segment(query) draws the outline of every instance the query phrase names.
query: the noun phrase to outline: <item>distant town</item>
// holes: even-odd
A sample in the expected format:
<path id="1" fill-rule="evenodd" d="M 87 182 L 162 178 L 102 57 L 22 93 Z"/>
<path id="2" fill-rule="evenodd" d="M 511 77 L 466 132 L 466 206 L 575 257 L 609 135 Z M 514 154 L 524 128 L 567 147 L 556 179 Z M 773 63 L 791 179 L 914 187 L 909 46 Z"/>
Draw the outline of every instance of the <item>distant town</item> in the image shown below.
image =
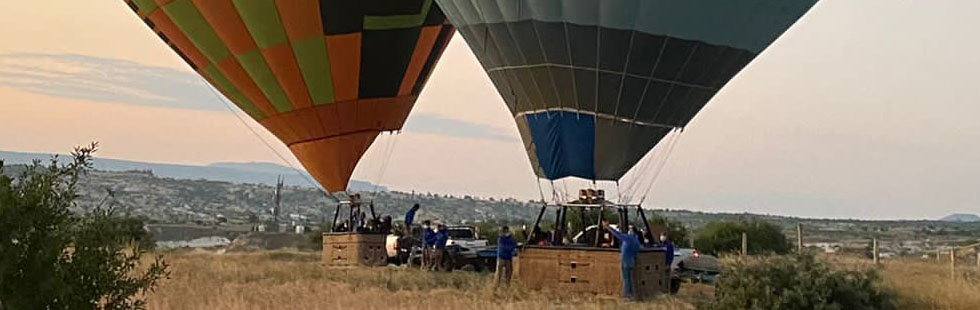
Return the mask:
<path id="1" fill-rule="evenodd" d="M 282 190 L 278 222 L 286 228 L 275 228 L 280 231 L 295 231 L 295 227 L 311 230 L 331 221 L 336 205 L 319 191 L 302 183 L 290 168 L 269 164 L 227 164 L 217 167 L 213 166 L 195 167 L 106 160 L 98 160 L 95 168 L 81 184 L 78 211 L 83 212 L 99 204 L 113 203 L 119 213 L 145 218 L 160 242 L 177 242 L 186 245 L 194 239 L 218 236 L 232 240 L 238 234 L 253 230 L 272 221 L 276 177 L 291 174 L 293 178 Z M 938 249 L 970 243 L 980 236 L 980 218 L 971 214 L 955 214 L 938 220 L 880 221 L 841 219 L 816 219 L 757 214 L 709 213 L 670 209 L 651 210 L 655 215 L 682 223 L 687 229 L 695 232 L 709 222 L 762 220 L 780 225 L 789 236 L 795 236 L 796 225 L 800 224 L 804 232 L 804 245 L 828 253 L 845 251 L 858 252 L 868 250 L 872 239 L 878 238 L 882 257 L 931 255 Z M 390 190 L 363 182 L 355 182 L 364 197 L 374 202 L 377 212 L 398 219 L 414 202 L 423 205 L 418 217 L 454 224 L 505 224 L 519 226 L 533 222 L 540 205 L 533 201 L 446 195 L 434 193 L 409 193 Z M 40 154 L 0 153 L 0 158 L 15 166 L 7 167 L 6 174 L 17 173 L 18 168 L 34 159 L 51 158 Z M 267 180 L 261 183 L 229 182 L 234 176 L 248 181 Z"/>

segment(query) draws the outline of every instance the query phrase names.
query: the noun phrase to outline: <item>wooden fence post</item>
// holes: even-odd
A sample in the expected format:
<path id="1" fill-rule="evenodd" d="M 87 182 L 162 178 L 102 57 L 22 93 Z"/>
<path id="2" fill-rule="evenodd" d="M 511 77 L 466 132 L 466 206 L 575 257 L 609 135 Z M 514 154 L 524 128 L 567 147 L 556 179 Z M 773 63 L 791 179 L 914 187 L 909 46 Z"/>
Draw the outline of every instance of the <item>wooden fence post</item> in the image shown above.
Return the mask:
<path id="1" fill-rule="evenodd" d="M 877 266 L 878 264 L 879 266 L 879 247 L 877 238 L 873 238 L 873 245 L 872 252 L 873 264 Z"/>
<path id="2" fill-rule="evenodd" d="M 979 269 L 980 267 L 980 245 L 978 245 L 977 248 L 977 257 L 976 264 Z"/>
<path id="3" fill-rule="evenodd" d="M 743 232 L 742 235 L 741 252 L 741 256 L 746 256 L 747 254 L 747 233 Z"/>
<path id="4" fill-rule="evenodd" d="M 941 261 L 941 251 L 937 246 L 936 253 L 936 259 L 937 263 L 940 263 Z"/>
<path id="5" fill-rule="evenodd" d="M 950 273 L 951 279 L 955 279 L 955 248 L 950 248 Z"/>
<path id="6" fill-rule="evenodd" d="M 797 223 L 796 229 L 797 235 L 797 240 L 798 254 L 802 255 L 803 253 L 803 236 L 802 227 L 800 223 Z"/>

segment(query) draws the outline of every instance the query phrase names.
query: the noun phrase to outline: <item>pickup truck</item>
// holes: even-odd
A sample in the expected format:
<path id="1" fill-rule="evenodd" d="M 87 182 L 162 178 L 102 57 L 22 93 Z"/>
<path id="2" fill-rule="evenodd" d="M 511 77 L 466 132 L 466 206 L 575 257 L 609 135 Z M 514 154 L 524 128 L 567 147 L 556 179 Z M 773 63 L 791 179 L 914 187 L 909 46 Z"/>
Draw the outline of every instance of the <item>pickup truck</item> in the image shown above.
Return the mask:
<path id="1" fill-rule="evenodd" d="M 445 268 L 479 271 L 495 268 L 495 248 L 489 245 L 488 240 L 479 238 L 477 229 L 472 226 L 447 226 L 448 239 L 447 244 L 448 255 Z M 397 263 L 406 263 L 417 266 L 421 264 L 421 250 L 416 238 L 403 238 L 398 241 L 399 245 L 393 246 L 389 254 Z"/>

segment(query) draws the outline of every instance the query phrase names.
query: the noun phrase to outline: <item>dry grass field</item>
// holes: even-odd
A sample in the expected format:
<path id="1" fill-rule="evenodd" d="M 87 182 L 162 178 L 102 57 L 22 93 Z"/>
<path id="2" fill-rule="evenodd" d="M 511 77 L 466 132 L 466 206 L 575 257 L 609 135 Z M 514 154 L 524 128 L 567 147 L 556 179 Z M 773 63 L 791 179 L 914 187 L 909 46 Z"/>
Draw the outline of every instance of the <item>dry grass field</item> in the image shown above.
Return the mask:
<path id="1" fill-rule="evenodd" d="M 664 297 L 654 301 L 625 303 L 615 298 L 604 298 L 592 296 L 577 296 L 560 292 L 527 292 L 516 286 L 494 291 L 490 275 L 467 272 L 439 273 L 432 274 L 403 268 L 327 268 L 320 265 L 318 253 L 272 252 L 241 254 L 217 254 L 193 252 L 167 255 L 166 259 L 172 266 L 171 279 L 167 280 L 147 298 L 149 309 L 581 309 L 693 309 L 692 301 L 710 295 L 710 289 L 692 289 L 677 297 Z"/>
<path id="2" fill-rule="evenodd" d="M 902 258 L 883 261 L 880 267 L 880 274 L 886 286 L 894 291 L 897 295 L 901 309 L 980 309 L 980 272 L 975 265 L 965 263 L 957 265 L 956 272 L 956 279 L 951 279 L 949 261 L 945 260 L 937 263 L 934 259 Z M 829 257 L 828 259 L 835 265 L 847 268 L 871 268 L 872 264 L 869 260 L 846 257 Z"/>
<path id="3" fill-rule="evenodd" d="M 686 284 L 679 295 L 643 302 L 623 302 L 616 298 L 576 295 L 553 291 L 529 292 L 515 286 L 494 291 L 490 275 L 465 272 L 431 274 L 402 268 L 326 268 L 320 265 L 318 253 L 270 252 L 239 254 L 217 254 L 201 252 L 167 254 L 166 259 L 172 266 L 172 276 L 147 298 L 149 309 L 694 309 L 697 301 L 711 298 L 713 293 L 709 286 Z M 958 280 L 950 280 L 948 266 L 928 260 L 892 260 L 884 263 L 881 270 L 885 284 L 897 293 L 902 309 L 980 309 L 980 284 L 975 267 L 961 266 Z M 830 257 L 833 263 L 844 268 L 871 268 L 870 263 L 859 259 Z"/>

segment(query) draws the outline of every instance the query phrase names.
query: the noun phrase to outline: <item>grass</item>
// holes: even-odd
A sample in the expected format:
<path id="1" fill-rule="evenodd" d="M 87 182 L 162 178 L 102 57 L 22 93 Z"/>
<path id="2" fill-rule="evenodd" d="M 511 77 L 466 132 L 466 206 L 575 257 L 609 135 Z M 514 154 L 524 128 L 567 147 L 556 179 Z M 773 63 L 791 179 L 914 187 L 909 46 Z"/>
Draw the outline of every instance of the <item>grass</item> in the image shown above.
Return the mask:
<path id="1" fill-rule="evenodd" d="M 147 298 L 149 309 L 434 309 L 694 309 L 692 302 L 711 293 L 709 288 L 691 289 L 676 297 L 662 297 L 648 302 L 624 302 L 616 298 L 576 295 L 559 292 L 531 292 L 523 290 L 518 285 L 494 291 L 491 275 L 470 272 L 428 273 L 402 268 L 329 268 L 319 265 L 319 253 L 280 252 L 221 254 L 191 252 L 167 254 L 166 259 L 172 266 L 171 279 L 167 280 Z"/>
<path id="2" fill-rule="evenodd" d="M 166 259 L 172 266 L 172 276 L 147 298 L 149 309 L 457 309 L 694 309 L 696 303 L 713 297 L 713 290 L 710 286 L 685 284 L 678 296 L 666 296 L 647 302 L 624 302 L 616 298 L 578 295 L 552 291 L 525 291 L 518 285 L 494 291 L 491 275 L 470 272 L 428 273 L 402 268 L 327 268 L 319 264 L 319 253 L 291 252 L 273 252 L 222 254 L 201 252 L 166 253 Z M 980 309 L 980 274 L 975 266 L 958 266 L 957 280 L 950 280 L 948 263 L 938 263 L 934 260 L 908 259 L 891 259 L 879 266 L 884 286 L 896 293 L 901 309 Z M 851 257 L 824 257 L 839 268 L 874 268 L 868 260 Z"/>
<path id="3" fill-rule="evenodd" d="M 976 266 L 967 264 L 957 265 L 955 279 L 951 279 L 948 259 L 937 263 L 934 259 L 898 258 L 883 261 L 879 269 L 885 286 L 897 294 L 898 301 L 901 309 L 980 309 L 980 275 Z M 848 268 L 874 268 L 869 260 L 850 257 L 830 257 L 829 260 L 836 265 Z"/>

